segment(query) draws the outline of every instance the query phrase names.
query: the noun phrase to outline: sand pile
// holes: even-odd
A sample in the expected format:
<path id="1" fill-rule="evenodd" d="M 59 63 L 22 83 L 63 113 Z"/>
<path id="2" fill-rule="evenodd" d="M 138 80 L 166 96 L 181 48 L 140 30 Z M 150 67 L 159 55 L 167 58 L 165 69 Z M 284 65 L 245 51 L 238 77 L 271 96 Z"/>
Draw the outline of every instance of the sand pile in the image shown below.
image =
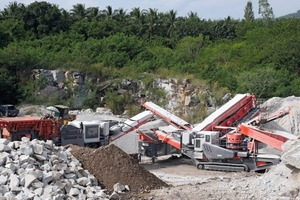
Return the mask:
<path id="1" fill-rule="evenodd" d="M 74 146 L 73 144 L 71 147 L 71 153 L 82 163 L 83 167 L 96 177 L 99 181 L 101 185 L 105 187 L 109 190 L 113 190 L 113 184 L 120 183 L 124 185 L 128 185 L 131 191 L 137 192 L 152 189 L 156 189 L 169 186 L 167 184 L 148 171 L 115 145 L 112 144 L 107 146 L 96 149 Z"/>

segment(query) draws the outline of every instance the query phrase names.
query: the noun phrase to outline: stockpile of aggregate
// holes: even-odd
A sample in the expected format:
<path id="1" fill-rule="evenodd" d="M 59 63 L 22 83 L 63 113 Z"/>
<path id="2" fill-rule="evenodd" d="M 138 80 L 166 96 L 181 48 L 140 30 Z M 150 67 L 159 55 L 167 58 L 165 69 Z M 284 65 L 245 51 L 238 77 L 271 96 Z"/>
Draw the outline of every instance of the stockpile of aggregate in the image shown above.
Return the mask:
<path id="1" fill-rule="evenodd" d="M 272 167 L 269 172 L 263 175 L 258 179 L 254 181 L 251 185 L 255 189 L 256 193 L 260 196 L 261 199 L 268 199 L 272 200 L 283 199 L 300 199 L 300 141 L 298 138 L 297 140 L 293 140 L 286 142 L 283 146 L 284 151 L 282 155 L 282 162 L 277 165 Z"/>
<path id="2" fill-rule="evenodd" d="M 287 115 L 283 117 L 277 119 L 264 125 L 264 128 L 268 128 L 281 131 L 285 131 L 292 134 L 296 135 L 300 135 L 300 97 L 290 96 L 291 97 L 282 98 L 278 97 L 274 97 L 270 99 L 263 104 L 266 108 L 265 112 L 267 115 L 271 115 L 277 113 L 286 109 L 290 109 L 290 113 Z"/>
<path id="3" fill-rule="evenodd" d="M 36 140 L 31 141 L 25 137 L 20 141 L 11 142 L 5 139 L 0 139 L 0 198 L 9 199 L 33 199 L 35 200 L 50 199 L 106 199 L 110 197 L 105 194 L 105 190 L 100 187 L 96 178 L 85 169 L 83 169 L 79 161 L 67 150 L 63 147 L 58 147 L 54 146 L 52 141 L 45 141 L 47 142 Z"/>
<path id="4" fill-rule="evenodd" d="M 167 184 L 158 178 L 147 170 L 133 159 L 127 154 L 115 145 L 111 144 L 110 145 L 96 149 L 89 148 L 85 147 L 80 147 L 73 145 L 70 146 L 72 154 L 82 163 L 84 168 L 86 169 L 96 177 L 102 186 L 105 186 L 110 192 L 113 188 L 114 184 L 119 183 L 129 186 L 130 191 L 137 192 L 147 191 L 151 189 L 156 189 L 169 186 Z"/>
<path id="5" fill-rule="evenodd" d="M 300 199 L 300 139 L 288 140 L 283 146 L 283 152 L 281 152 L 281 161 L 278 165 L 274 166 L 266 173 L 252 183 L 251 184 L 252 189 L 255 189 L 257 195 L 262 199 L 268 199 L 272 200 L 283 199 Z M 300 136 L 300 97 L 291 96 L 284 98 L 275 97 L 270 99 L 263 104 L 266 108 L 265 113 L 268 115 L 272 115 L 280 112 L 286 109 L 290 109 L 289 114 L 285 116 L 268 123 L 263 126 L 263 128 L 282 131 L 290 133 L 297 136 Z"/>

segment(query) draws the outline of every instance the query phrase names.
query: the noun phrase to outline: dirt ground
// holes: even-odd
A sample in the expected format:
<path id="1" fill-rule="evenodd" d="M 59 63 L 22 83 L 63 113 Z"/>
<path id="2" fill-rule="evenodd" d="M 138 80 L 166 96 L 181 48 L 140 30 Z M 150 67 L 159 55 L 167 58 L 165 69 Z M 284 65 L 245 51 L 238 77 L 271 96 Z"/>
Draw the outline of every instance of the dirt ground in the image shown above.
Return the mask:
<path id="1" fill-rule="evenodd" d="M 218 171 L 198 170 L 193 164 L 190 159 L 177 156 L 167 156 L 159 157 L 153 165 L 151 158 L 143 157 L 140 165 L 124 152 L 114 145 L 110 145 L 96 149 L 75 146 L 71 144 L 70 148 L 73 155 L 82 163 L 84 168 L 90 171 L 100 182 L 101 186 L 107 188 L 110 193 L 114 184 L 119 182 L 130 187 L 131 191 L 121 194 L 121 199 L 145 199 L 149 200 L 170 199 L 176 200 L 183 199 L 261 199 L 259 193 L 253 191 L 257 188 L 251 186 L 251 182 L 260 178 L 262 174 L 243 172 L 228 172 Z"/>
<path id="2" fill-rule="evenodd" d="M 167 157 L 162 157 L 153 165 L 149 159 L 143 159 L 141 165 L 162 180 L 171 186 L 166 188 L 152 190 L 148 193 L 131 195 L 131 199 L 146 199 L 150 200 L 170 199 L 174 200 L 193 199 L 264 199 L 264 197 L 251 186 L 251 182 L 260 178 L 262 174 L 249 172 L 226 172 L 218 171 L 198 170 L 189 159 L 185 158 Z"/>

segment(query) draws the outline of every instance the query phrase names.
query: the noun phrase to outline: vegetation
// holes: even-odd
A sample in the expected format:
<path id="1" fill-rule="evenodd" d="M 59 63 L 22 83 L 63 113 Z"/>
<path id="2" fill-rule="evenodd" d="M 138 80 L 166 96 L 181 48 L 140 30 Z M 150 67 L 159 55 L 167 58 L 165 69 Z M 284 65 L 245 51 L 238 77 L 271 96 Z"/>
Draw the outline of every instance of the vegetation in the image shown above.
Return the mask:
<path id="1" fill-rule="evenodd" d="M 299 10 L 295 13 L 293 13 L 282 16 L 281 18 L 300 18 L 300 10 Z"/>
<path id="2" fill-rule="evenodd" d="M 259 10 L 262 18 L 254 19 L 252 4 L 248 2 L 245 8 L 245 20 L 236 20 L 229 17 L 224 19 L 212 21 L 199 18 L 197 13 L 190 12 L 187 17 L 178 17 L 176 11 L 160 12 L 155 9 L 142 10 L 134 7 L 129 13 L 122 9 L 114 9 L 109 6 L 103 11 L 96 7 L 85 8 L 83 4 L 74 5 L 72 10 L 67 11 L 47 2 L 35 2 L 28 5 L 12 2 L 0 12 L 0 87 L 2 103 L 10 102 L 15 103 L 26 100 L 32 100 L 36 88 L 40 87 L 43 83 L 33 83 L 24 78 L 24 74 L 35 68 L 54 69 L 73 69 L 85 72 L 92 72 L 105 80 L 115 78 L 141 78 L 137 75 L 147 72 L 168 76 L 176 74 L 181 78 L 185 76 L 192 77 L 194 82 L 204 80 L 208 86 L 217 90 L 221 88 L 232 93 L 245 92 L 253 93 L 263 98 L 278 96 L 282 97 L 292 95 L 300 96 L 300 19 L 274 18 L 273 10 L 266 0 L 259 0 Z M 116 93 L 112 91 L 106 95 L 116 112 L 120 111 L 118 104 L 126 102 L 126 97 L 117 97 Z M 97 95 L 93 91 L 84 105 L 90 106 Z M 162 95 L 160 91 L 148 91 L 152 94 Z"/>

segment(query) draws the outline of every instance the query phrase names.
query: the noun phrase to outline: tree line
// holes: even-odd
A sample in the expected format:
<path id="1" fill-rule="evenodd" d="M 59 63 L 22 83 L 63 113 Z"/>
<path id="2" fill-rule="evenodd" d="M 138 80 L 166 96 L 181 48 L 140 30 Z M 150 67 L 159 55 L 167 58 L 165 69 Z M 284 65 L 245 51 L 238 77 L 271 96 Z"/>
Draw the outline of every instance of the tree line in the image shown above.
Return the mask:
<path id="1" fill-rule="evenodd" d="M 229 17 L 218 20 L 211 20 L 201 19 L 196 12 L 190 12 L 186 17 L 178 17 L 176 11 L 160 12 L 156 9 L 143 10 L 139 8 L 134 8 L 129 12 L 123 9 L 114 9 L 109 5 L 103 11 L 96 7 L 86 8 L 84 4 L 77 4 L 69 11 L 60 8 L 56 5 L 45 2 L 35 2 L 28 5 L 15 2 L 10 3 L 7 7 L 0 11 L 0 92 L 2 96 L 1 102 L 17 103 L 31 96 L 36 88 L 35 83 L 29 84 L 27 79 L 22 76 L 34 68 L 55 69 L 73 69 L 93 73 L 104 80 L 121 77 L 140 78 L 139 75 L 147 72 L 167 77 L 176 74 L 180 76 L 184 74 L 196 80 L 204 80 L 209 85 L 217 85 L 228 90 L 233 93 L 240 93 L 249 92 L 263 98 L 278 96 L 300 95 L 300 30 L 300 20 L 291 18 L 287 19 L 274 17 L 273 11 L 267 0 L 259 0 L 259 18 L 255 19 L 251 1 L 246 3 L 244 13 L 244 19 L 238 20 Z"/>

